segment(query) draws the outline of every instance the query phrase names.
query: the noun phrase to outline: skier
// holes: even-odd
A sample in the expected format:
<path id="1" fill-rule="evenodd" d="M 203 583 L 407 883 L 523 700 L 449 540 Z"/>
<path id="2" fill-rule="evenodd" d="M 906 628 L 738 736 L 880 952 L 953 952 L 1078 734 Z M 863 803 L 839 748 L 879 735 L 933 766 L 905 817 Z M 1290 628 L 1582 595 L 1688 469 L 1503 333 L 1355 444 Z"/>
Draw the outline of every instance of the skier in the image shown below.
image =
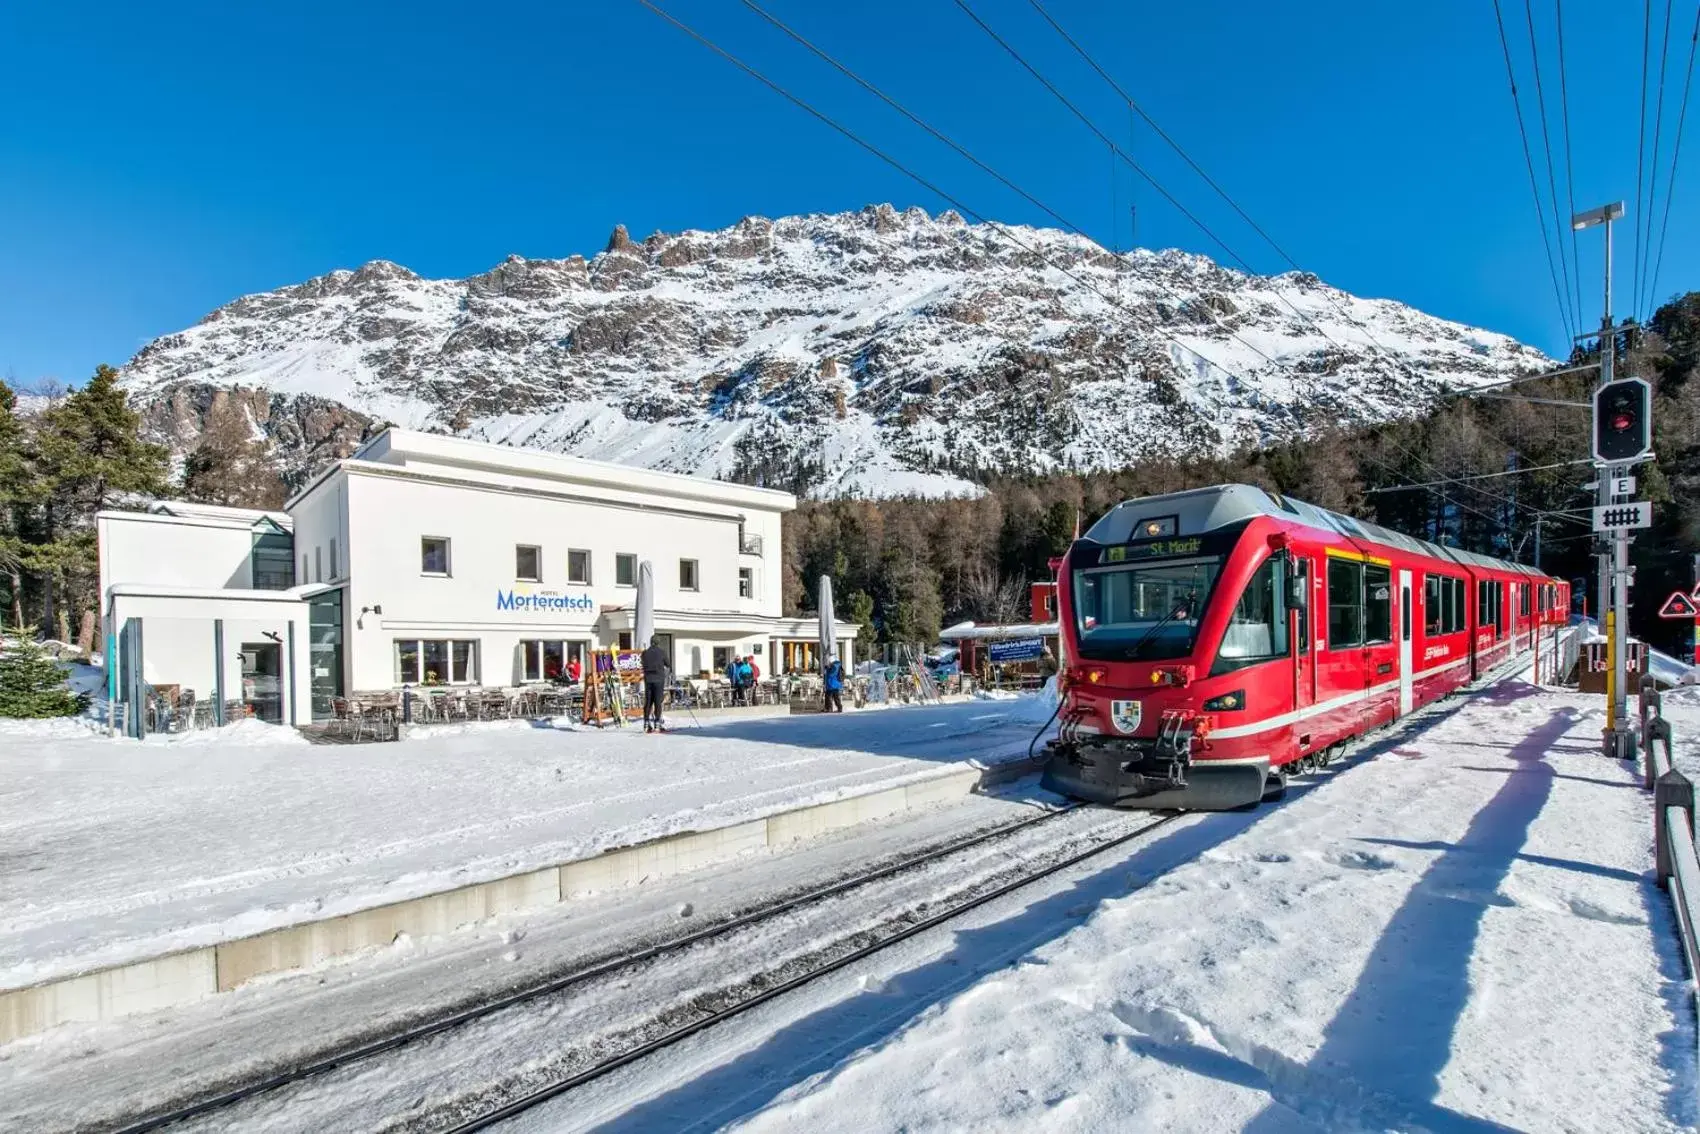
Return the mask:
<path id="1" fill-rule="evenodd" d="M 645 732 L 665 731 L 662 716 L 663 696 L 670 667 L 665 649 L 659 645 L 658 639 L 652 638 L 641 656 L 644 686 L 644 704 L 643 708 Z"/>
<path id="2" fill-rule="evenodd" d="M 843 681 L 843 670 L 840 662 L 834 657 L 829 657 L 823 676 L 824 692 L 824 711 L 843 713 L 841 693 Z"/>

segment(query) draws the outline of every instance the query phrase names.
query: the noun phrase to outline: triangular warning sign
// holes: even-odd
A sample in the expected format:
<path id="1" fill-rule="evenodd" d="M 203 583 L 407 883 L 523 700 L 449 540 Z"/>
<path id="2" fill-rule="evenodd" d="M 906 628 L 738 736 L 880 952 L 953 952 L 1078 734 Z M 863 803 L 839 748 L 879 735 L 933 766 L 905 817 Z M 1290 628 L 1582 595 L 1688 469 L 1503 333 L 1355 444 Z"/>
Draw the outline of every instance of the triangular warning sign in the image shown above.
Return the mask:
<path id="1" fill-rule="evenodd" d="M 1686 593 L 1679 591 L 1672 593 L 1667 599 L 1658 614 L 1661 618 L 1678 619 L 1700 617 L 1700 606 Z"/>

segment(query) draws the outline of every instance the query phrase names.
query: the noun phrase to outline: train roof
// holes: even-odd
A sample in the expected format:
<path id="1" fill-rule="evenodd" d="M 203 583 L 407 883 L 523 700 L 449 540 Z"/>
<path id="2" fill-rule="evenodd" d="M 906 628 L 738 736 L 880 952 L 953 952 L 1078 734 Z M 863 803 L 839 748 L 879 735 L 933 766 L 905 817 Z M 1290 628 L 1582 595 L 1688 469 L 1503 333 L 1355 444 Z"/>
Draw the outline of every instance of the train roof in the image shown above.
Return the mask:
<path id="1" fill-rule="evenodd" d="M 1361 540 L 1471 566 L 1545 578 L 1536 568 L 1429 542 L 1362 520 L 1358 520 L 1288 497 L 1272 494 L 1255 485 L 1229 484 L 1134 499 L 1120 503 L 1093 524 L 1083 537 L 1101 545 L 1131 542 L 1138 524 L 1168 516 L 1177 519 L 1176 535 L 1199 534 L 1264 515 L 1340 534 L 1354 541 Z"/>

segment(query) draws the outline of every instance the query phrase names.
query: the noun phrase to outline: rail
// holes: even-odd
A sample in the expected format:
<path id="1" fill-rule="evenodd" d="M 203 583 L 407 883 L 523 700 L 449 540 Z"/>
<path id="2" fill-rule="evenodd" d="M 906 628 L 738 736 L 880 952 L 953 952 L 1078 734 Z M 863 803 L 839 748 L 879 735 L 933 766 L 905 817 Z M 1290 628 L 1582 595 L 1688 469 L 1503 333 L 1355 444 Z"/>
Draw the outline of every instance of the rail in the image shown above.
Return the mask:
<path id="1" fill-rule="evenodd" d="M 1696 933 L 1700 918 L 1700 860 L 1697 856 L 1694 832 L 1694 785 L 1687 776 L 1674 767 L 1672 731 L 1670 721 L 1662 716 L 1662 696 L 1652 675 L 1643 675 L 1639 688 L 1638 709 L 1644 753 L 1644 783 L 1653 792 L 1654 836 L 1657 881 L 1671 894 L 1692 987 L 1700 970 L 1700 940 Z"/>

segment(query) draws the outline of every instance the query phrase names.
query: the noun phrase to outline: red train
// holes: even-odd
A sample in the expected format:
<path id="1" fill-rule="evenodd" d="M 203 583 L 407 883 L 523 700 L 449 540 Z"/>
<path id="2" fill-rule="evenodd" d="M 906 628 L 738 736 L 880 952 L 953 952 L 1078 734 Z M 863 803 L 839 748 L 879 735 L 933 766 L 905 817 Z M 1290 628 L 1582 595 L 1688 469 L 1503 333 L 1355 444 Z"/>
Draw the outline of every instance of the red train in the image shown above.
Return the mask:
<path id="1" fill-rule="evenodd" d="M 1568 584 L 1528 567 L 1430 543 L 1245 485 L 1228 485 L 1127 501 L 1115 507 L 1070 547 L 1058 570 L 1058 614 L 1065 658 L 1058 738 L 1050 744 L 1043 783 L 1059 793 L 1123 807 L 1216 810 L 1252 805 L 1285 789 L 1287 774 L 1325 764 L 1335 745 L 1426 705 L 1534 644 L 1537 628 L 1563 626 L 1571 604 Z"/>

